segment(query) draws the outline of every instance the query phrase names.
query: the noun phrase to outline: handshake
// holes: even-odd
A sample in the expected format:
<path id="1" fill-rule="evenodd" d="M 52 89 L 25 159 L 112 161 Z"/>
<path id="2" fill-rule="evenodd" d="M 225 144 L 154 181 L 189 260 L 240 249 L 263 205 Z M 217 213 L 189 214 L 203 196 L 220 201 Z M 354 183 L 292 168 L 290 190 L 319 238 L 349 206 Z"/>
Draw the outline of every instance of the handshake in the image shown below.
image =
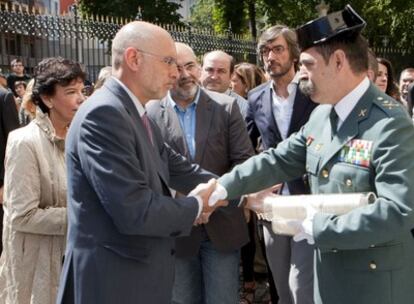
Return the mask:
<path id="1" fill-rule="evenodd" d="M 226 189 L 218 183 L 216 179 L 212 179 L 207 182 L 209 183 L 200 184 L 187 195 L 190 196 L 197 197 L 203 202 L 203 208 L 201 214 L 195 221 L 195 225 L 203 224 L 207 223 L 211 214 L 219 207 L 227 206 L 228 205 Z M 243 196 L 239 206 L 249 209 L 259 214 L 264 213 L 265 199 L 272 198 L 277 196 L 276 192 L 280 191 L 281 185 L 280 184 L 258 192 Z"/>
<path id="2" fill-rule="evenodd" d="M 198 185 L 195 189 L 190 192 L 188 196 L 196 197 L 199 201 L 202 201 L 203 208 L 200 214 L 194 223 L 194 225 L 207 224 L 210 216 L 218 207 L 228 206 L 227 195 L 227 190 L 214 179 L 210 179 L 208 183 Z M 279 184 L 258 192 L 246 195 L 243 195 L 239 206 L 250 210 L 260 215 L 271 214 L 272 206 L 280 191 L 283 184 Z M 296 241 L 300 241 L 306 239 L 309 244 L 314 244 L 312 224 L 313 218 L 316 212 L 310 205 L 306 209 L 306 216 L 305 220 L 293 220 L 285 222 L 294 232 L 292 237 Z"/>

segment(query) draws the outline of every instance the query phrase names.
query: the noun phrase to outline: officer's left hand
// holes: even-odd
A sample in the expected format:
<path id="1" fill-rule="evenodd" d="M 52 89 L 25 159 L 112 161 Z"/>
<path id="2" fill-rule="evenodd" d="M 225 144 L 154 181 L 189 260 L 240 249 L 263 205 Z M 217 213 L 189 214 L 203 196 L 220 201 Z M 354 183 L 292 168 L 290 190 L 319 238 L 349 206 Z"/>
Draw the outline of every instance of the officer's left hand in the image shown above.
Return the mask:
<path id="1" fill-rule="evenodd" d="M 306 205 L 306 211 L 307 215 L 303 222 L 298 222 L 296 223 L 298 232 L 293 236 L 293 240 L 297 242 L 304 240 L 305 240 L 311 245 L 315 244 L 315 241 L 313 235 L 313 219 L 317 211 L 310 205 Z"/>

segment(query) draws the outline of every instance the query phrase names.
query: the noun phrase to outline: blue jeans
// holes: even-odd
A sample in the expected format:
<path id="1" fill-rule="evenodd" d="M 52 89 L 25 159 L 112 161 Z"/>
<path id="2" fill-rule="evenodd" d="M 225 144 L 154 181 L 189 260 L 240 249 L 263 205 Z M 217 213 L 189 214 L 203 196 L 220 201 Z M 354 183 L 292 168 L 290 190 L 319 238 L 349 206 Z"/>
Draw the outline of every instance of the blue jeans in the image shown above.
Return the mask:
<path id="1" fill-rule="evenodd" d="M 213 248 L 212 243 L 208 240 L 202 241 L 198 255 L 194 257 L 180 258 L 176 259 L 175 275 L 172 304 L 237 304 L 239 300 L 238 290 L 239 284 L 239 268 L 240 250 L 236 250 L 229 253 L 222 253 Z"/>

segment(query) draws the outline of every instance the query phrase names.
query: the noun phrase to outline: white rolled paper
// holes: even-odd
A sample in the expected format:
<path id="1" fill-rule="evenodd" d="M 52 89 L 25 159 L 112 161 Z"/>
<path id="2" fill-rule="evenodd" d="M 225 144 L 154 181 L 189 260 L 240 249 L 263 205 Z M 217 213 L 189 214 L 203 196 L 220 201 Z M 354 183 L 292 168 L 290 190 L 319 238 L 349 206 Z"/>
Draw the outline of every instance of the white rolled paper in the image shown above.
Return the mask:
<path id="1" fill-rule="evenodd" d="M 376 195 L 371 192 L 367 193 L 337 194 L 305 195 L 297 195 L 279 196 L 265 199 L 264 206 L 264 213 L 258 214 L 258 217 L 272 222 L 272 229 L 276 234 L 291 235 L 295 235 L 298 231 L 298 227 L 293 224 L 304 220 L 307 214 L 306 208 L 309 206 L 317 212 L 327 213 L 337 215 L 341 215 L 347 213 L 352 210 L 373 203 L 376 199 Z"/>

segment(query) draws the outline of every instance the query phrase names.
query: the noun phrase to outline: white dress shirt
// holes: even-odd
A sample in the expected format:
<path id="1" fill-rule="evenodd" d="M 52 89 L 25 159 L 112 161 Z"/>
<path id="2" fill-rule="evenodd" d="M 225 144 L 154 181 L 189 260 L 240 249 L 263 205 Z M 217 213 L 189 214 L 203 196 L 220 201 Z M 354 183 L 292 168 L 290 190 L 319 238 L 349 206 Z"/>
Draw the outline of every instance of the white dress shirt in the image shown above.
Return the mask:
<path id="1" fill-rule="evenodd" d="M 341 127 L 343 123 L 352 111 L 358 102 L 368 89 L 370 84 L 369 78 L 365 77 L 361 83 L 334 105 L 335 110 L 338 116 L 337 131 Z"/>
<path id="2" fill-rule="evenodd" d="M 278 128 L 282 138 L 284 141 L 287 137 L 288 133 L 293 112 L 293 108 L 298 84 L 298 75 L 295 75 L 292 81 L 287 86 L 288 95 L 286 98 L 282 96 L 277 95 L 276 91 L 272 85 L 272 108 L 274 117 Z M 285 183 L 282 189 L 282 195 L 289 195 L 290 193 L 287 184 Z"/>

